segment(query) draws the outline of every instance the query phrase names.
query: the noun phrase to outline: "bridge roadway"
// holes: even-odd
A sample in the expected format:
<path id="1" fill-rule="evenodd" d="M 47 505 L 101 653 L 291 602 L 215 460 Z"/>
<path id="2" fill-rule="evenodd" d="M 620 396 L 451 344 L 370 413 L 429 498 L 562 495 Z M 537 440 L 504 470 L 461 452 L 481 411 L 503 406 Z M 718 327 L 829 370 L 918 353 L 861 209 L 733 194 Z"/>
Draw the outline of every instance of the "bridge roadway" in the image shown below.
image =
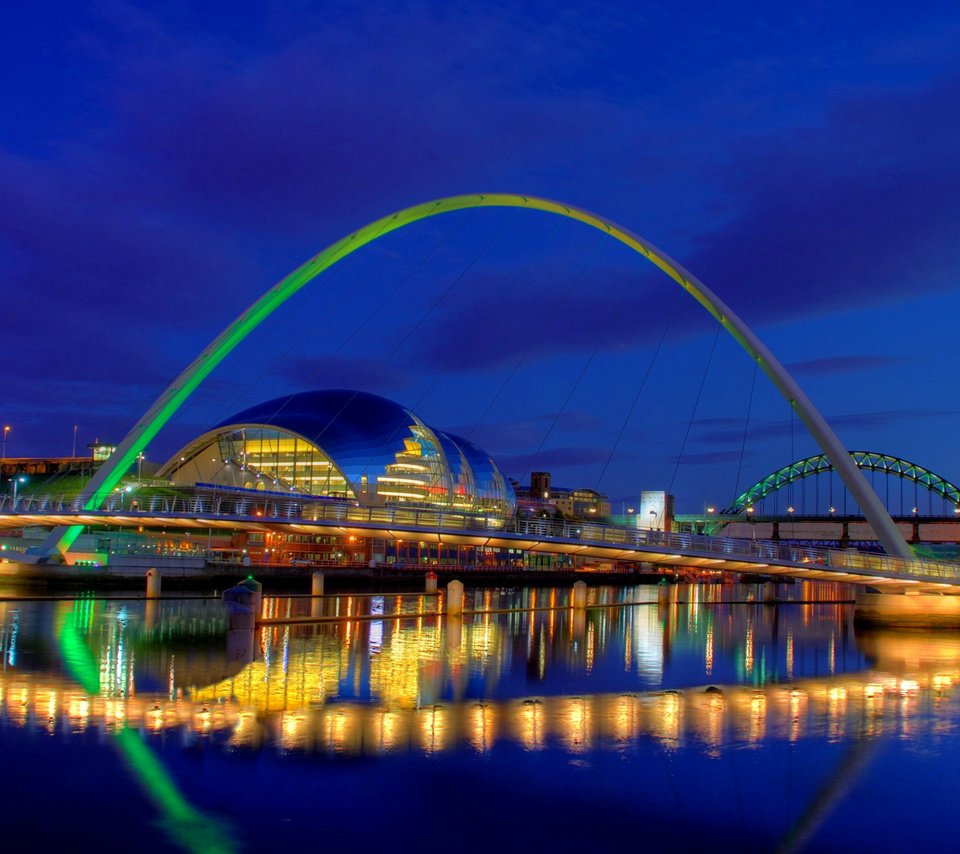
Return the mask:
<path id="1" fill-rule="evenodd" d="M 41 495 L 0 500 L 0 530 L 65 525 L 124 528 L 211 529 L 304 534 L 319 533 L 507 549 L 586 557 L 600 560 L 675 565 L 752 574 L 847 582 L 869 586 L 883 592 L 912 592 L 960 594 L 960 563 L 901 559 L 865 553 L 809 548 L 772 541 L 664 532 L 620 526 L 535 519 L 505 520 L 473 513 L 397 507 L 361 507 L 351 502 L 222 493 L 142 495 L 120 491 L 106 497 L 98 511 L 83 510 L 77 497 Z M 16 556 L 26 562 L 36 562 L 29 553 Z"/>

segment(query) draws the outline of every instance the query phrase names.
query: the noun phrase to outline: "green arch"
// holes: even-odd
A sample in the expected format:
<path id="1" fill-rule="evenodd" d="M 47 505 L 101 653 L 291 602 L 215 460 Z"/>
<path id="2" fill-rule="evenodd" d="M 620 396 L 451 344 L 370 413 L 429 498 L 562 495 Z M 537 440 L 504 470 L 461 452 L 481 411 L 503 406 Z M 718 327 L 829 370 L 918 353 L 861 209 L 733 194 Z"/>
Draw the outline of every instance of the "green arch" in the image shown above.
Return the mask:
<path id="1" fill-rule="evenodd" d="M 102 466 L 82 495 L 85 509 L 96 510 L 146 446 L 213 369 L 270 314 L 323 271 L 373 240 L 417 221 L 447 212 L 484 207 L 528 208 L 564 216 L 600 230 L 639 253 L 674 280 L 715 317 L 760 366 L 797 413 L 831 461 L 868 518 L 887 552 L 906 559 L 914 556 L 883 505 L 847 455 L 842 443 L 796 382 L 746 324 L 736 316 L 720 298 L 673 259 L 631 231 L 590 212 L 552 200 L 515 194 L 476 194 L 449 197 L 406 208 L 375 221 L 332 244 L 277 283 L 223 331 L 198 357 L 181 373 L 124 438 L 111 458 Z M 42 548 L 44 555 L 67 551 L 82 530 L 79 525 L 55 530 Z"/>
<path id="2" fill-rule="evenodd" d="M 849 451 L 850 455 L 859 469 L 879 472 L 913 482 L 960 507 L 960 488 L 941 476 L 913 462 L 889 455 L 867 451 Z M 827 457 L 822 454 L 797 461 L 774 472 L 757 482 L 739 496 L 725 513 L 736 514 L 756 504 L 775 492 L 797 481 L 833 471 L 834 467 Z"/>

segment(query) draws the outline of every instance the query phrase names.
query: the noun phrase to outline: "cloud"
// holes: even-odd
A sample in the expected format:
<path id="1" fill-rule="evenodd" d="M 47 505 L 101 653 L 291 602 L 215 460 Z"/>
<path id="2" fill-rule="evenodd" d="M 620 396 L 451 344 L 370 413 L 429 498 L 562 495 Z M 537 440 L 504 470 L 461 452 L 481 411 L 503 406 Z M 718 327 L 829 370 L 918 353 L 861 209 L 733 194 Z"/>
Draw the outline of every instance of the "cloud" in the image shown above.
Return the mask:
<path id="1" fill-rule="evenodd" d="M 727 190 L 735 216 L 721 227 L 701 235 L 688 267 L 719 293 L 729 295 L 733 307 L 755 323 L 912 299 L 915 295 L 957 288 L 960 266 L 953 238 L 960 229 L 960 167 L 952 143 L 960 133 L 960 117 L 954 107 L 960 97 L 960 76 L 952 75 L 925 87 L 838 99 L 822 122 L 787 133 L 756 137 L 744 143 L 716 178 Z"/>
<path id="2" fill-rule="evenodd" d="M 679 460 L 679 465 L 684 466 L 704 466 L 720 464 L 726 464 L 740 461 L 741 455 L 739 451 L 712 451 L 714 452 L 692 453 L 685 453 Z M 677 463 L 677 459 L 674 456 L 669 462 Z"/>
<path id="3" fill-rule="evenodd" d="M 563 471 L 584 466 L 594 467 L 593 479 L 599 470 L 597 466 L 606 462 L 609 456 L 609 449 L 579 446 L 566 446 L 541 450 L 535 454 L 496 455 L 497 462 L 502 471 L 509 476 L 528 478 L 530 471 L 535 470 Z M 616 454 L 614 459 L 620 461 L 626 459 L 625 455 Z"/>
<path id="4" fill-rule="evenodd" d="M 790 364 L 784 367 L 794 375 L 805 375 L 812 376 L 851 373 L 870 372 L 876 369 L 905 364 L 910 360 L 903 357 L 897 357 L 881 355 L 850 355 L 819 358 Z"/>
<path id="5" fill-rule="evenodd" d="M 410 371 L 395 361 L 390 362 L 361 356 L 332 356 L 326 355 L 313 358 L 298 357 L 285 359 L 270 370 L 270 375 L 284 379 L 294 389 L 346 388 L 372 391 L 376 393 L 387 394 L 398 390 L 410 388 L 415 379 Z"/>
<path id="6" fill-rule="evenodd" d="M 604 426 L 605 422 L 595 413 L 579 411 L 557 412 L 484 423 L 463 424 L 444 429 L 454 434 L 465 437 L 487 449 L 500 451 L 534 447 L 548 438 L 548 432 L 559 436 L 566 433 L 589 434 Z"/>
<path id="7" fill-rule="evenodd" d="M 912 409 L 898 409 L 827 416 L 827 421 L 837 433 L 848 436 L 860 433 L 878 433 L 900 424 L 910 424 L 923 420 L 942 420 L 955 418 L 960 414 L 960 410 Z M 780 420 L 763 423 L 751 423 L 747 433 L 748 443 L 766 439 L 780 438 L 806 431 L 800 421 Z M 733 426 L 729 429 L 697 430 L 695 437 L 698 442 L 717 445 L 741 444 L 743 437 L 743 426 L 741 421 L 738 430 L 735 421 L 731 419 Z M 872 450 L 885 453 L 888 449 L 857 446 L 848 450 Z M 704 419 L 711 427 L 723 419 Z"/>

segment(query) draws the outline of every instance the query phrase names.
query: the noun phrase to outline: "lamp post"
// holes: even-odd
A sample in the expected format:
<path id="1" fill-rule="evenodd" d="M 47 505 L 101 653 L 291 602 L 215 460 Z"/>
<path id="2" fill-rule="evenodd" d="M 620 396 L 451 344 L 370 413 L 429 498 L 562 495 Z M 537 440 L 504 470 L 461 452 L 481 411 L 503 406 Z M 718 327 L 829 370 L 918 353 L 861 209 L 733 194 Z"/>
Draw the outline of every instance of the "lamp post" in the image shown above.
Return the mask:
<path id="1" fill-rule="evenodd" d="M 11 429 L 9 425 L 4 425 L 2 437 L 2 454 L 0 454 L 0 484 L 2 484 L 3 469 L 5 468 L 6 456 L 7 438 L 10 430 Z"/>
<path id="2" fill-rule="evenodd" d="M 2 454 L 0 454 L 0 483 L 2 483 L 3 468 L 5 467 L 7 442 L 8 435 L 11 429 L 9 425 L 4 425 L 2 439 Z"/>
<path id="3" fill-rule="evenodd" d="M 12 484 L 13 508 L 15 509 L 17 504 L 18 490 L 18 485 L 27 481 L 26 476 L 18 476 L 11 479 Z"/>

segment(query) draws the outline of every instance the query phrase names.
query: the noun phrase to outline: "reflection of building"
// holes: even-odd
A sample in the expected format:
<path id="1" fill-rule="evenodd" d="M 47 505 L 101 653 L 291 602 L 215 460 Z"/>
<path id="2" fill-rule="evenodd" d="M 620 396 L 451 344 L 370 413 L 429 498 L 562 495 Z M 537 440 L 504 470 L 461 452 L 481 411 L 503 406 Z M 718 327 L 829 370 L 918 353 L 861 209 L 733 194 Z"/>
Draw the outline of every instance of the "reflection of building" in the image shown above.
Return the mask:
<path id="1" fill-rule="evenodd" d="M 433 429 L 408 409 L 381 397 L 359 391 L 335 390 L 300 393 L 259 404 L 233 417 L 184 446 L 158 473 L 178 484 L 204 484 L 350 500 L 362 506 L 406 505 L 488 513 L 506 518 L 512 515 L 515 500 L 512 490 L 489 455 L 467 440 Z"/>
<path id="2" fill-rule="evenodd" d="M 606 495 L 590 488 L 579 488 L 573 489 L 551 485 L 551 476 L 549 472 L 532 472 L 530 485 L 526 487 L 515 484 L 514 488 L 516 493 L 518 505 L 526 510 L 541 514 L 545 512 L 568 519 L 587 520 L 605 518 L 610 515 L 611 506 Z"/>

